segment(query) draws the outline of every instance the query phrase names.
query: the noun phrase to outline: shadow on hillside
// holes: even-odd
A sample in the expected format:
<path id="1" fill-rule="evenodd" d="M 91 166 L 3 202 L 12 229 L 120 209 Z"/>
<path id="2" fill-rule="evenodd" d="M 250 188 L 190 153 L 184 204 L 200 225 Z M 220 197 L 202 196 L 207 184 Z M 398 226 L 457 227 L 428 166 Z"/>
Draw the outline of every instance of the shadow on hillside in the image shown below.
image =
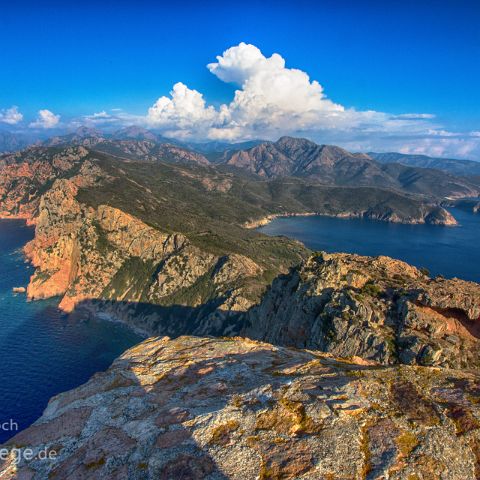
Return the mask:
<path id="1" fill-rule="evenodd" d="M 194 307 L 179 305 L 165 306 L 142 302 L 101 300 L 92 299 L 80 302 L 72 313 L 68 314 L 67 321 L 86 321 L 93 316 L 102 319 L 112 321 L 118 321 L 127 325 L 146 336 L 167 336 L 174 338 L 184 335 L 232 336 L 240 333 L 244 324 L 244 312 L 229 311 L 218 308 L 222 304 L 223 299 L 213 301 Z"/>

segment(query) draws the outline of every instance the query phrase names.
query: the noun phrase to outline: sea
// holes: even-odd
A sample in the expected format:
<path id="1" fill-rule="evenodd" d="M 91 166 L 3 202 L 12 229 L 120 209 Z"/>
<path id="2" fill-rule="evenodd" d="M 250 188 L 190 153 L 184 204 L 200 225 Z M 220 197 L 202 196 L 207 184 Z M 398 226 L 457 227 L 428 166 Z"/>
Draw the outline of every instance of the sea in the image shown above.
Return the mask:
<path id="1" fill-rule="evenodd" d="M 140 336 L 122 324 L 96 318 L 72 319 L 57 309 L 59 298 L 28 302 L 24 293 L 13 293 L 13 287 L 26 287 L 34 269 L 24 258 L 22 248 L 34 235 L 34 229 L 25 225 L 23 220 L 0 220 L 0 444 L 38 419 L 52 396 L 83 384 L 95 373 L 106 370 L 115 358 L 127 349 L 142 340 Z"/>
<path id="2" fill-rule="evenodd" d="M 372 256 L 383 255 L 402 260 L 420 268 L 427 268 L 432 276 L 442 275 L 447 278 L 455 277 L 480 283 L 480 215 L 454 208 L 449 210 L 458 222 L 459 226 L 413 225 L 391 223 L 366 219 L 351 219 L 317 216 L 278 217 L 258 230 L 266 234 L 277 236 L 282 235 L 301 241 L 312 250 L 331 252 L 344 252 Z"/>

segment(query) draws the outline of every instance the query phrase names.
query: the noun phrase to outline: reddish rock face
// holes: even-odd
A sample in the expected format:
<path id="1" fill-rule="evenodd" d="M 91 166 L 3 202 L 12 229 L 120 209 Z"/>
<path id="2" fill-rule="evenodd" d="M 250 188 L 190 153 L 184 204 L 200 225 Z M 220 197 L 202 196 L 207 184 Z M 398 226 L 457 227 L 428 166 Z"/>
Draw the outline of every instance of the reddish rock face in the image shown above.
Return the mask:
<path id="1" fill-rule="evenodd" d="M 64 479 L 230 479 L 241 480 L 268 479 L 392 478 L 396 480 L 419 478 L 446 478 L 454 480 L 475 480 L 479 470 L 480 418 L 479 376 L 475 373 L 424 367 L 367 365 L 313 352 L 283 348 L 239 338 L 223 339 L 180 337 L 175 340 L 152 338 L 127 351 L 105 372 L 97 375 L 85 385 L 53 398 L 37 423 L 15 437 L 5 446 L 55 451 L 57 456 L 50 460 L 23 460 L 17 464 L 9 460 L 0 467 L 1 478 Z M 217 393 L 205 396 L 206 391 Z"/>

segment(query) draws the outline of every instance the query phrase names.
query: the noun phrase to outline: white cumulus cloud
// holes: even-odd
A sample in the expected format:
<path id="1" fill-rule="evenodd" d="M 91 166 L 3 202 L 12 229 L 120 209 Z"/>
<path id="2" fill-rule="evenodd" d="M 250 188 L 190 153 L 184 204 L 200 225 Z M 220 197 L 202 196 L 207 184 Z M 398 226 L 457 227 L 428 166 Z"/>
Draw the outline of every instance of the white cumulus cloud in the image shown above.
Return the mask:
<path id="1" fill-rule="evenodd" d="M 5 123 L 10 125 L 14 125 L 22 121 L 23 119 L 23 115 L 19 111 L 17 106 L 12 106 L 11 108 L 5 109 L 0 110 L 0 122 Z"/>
<path id="2" fill-rule="evenodd" d="M 180 137 L 184 137 L 200 135 L 205 135 L 210 127 L 217 123 L 219 116 L 219 112 L 212 106 L 207 106 L 202 94 L 195 90 L 190 89 L 184 84 L 179 82 L 174 85 L 169 97 L 164 96 L 159 98 L 152 107 L 148 109 L 147 120 L 149 124 L 163 129 L 174 136 Z"/>
<path id="3" fill-rule="evenodd" d="M 267 57 L 254 45 L 241 43 L 228 49 L 213 62 L 206 66 L 221 81 L 234 84 L 238 87 L 231 102 L 215 108 L 207 103 L 202 94 L 180 82 L 174 85 L 169 97 L 163 95 L 148 111 L 146 120 L 149 125 L 164 130 L 167 135 L 183 137 L 235 140 L 254 138 L 274 139 L 283 134 L 319 134 L 344 132 L 350 134 L 357 131 L 390 133 L 403 132 L 408 128 L 413 132 L 425 131 L 426 122 L 430 129 L 436 126 L 432 124 L 433 114 L 419 113 L 395 115 L 374 111 L 360 111 L 346 107 L 329 99 L 318 81 L 310 79 L 307 73 L 295 68 L 288 68 L 284 59 L 277 52 Z"/>
<path id="4" fill-rule="evenodd" d="M 37 119 L 29 125 L 32 128 L 39 128 L 48 129 L 56 127 L 59 123 L 60 119 L 60 115 L 57 115 L 47 109 L 39 110 Z"/>
<path id="5" fill-rule="evenodd" d="M 125 125 L 148 126 L 168 137 L 199 141 L 212 140 L 239 141 L 251 139 L 275 140 L 284 135 L 304 136 L 320 143 L 336 144 L 353 151 L 401 151 L 453 157 L 480 158 L 480 131 L 462 132 L 451 132 L 431 112 L 391 113 L 373 110 L 359 110 L 330 99 L 320 83 L 298 68 L 292 68 L 278 52 L 266 57 L 257 46 L 241 42 L 225 51 L 206 67 L 218 80 L 234 85 L 235 90 L 230 100 L 218 106 L 211 105 L 203 93 L 180 82 L 175 83 L 168 95 L 161 96 L 148 110 L 146 115 L 131 114 L 121 109 L 100 110 L 95 113 L 71 119 L 62 127 L 75 128 L 82 125 L 112 130 Z M 29 125 L 35 128 L 51 128 L 59 126 L 60 117 L 47 110 L 41 110 L 37 120 Z M 0 121 L 13 123 L 22 119 L 16 107 L 0 112 Z"/>

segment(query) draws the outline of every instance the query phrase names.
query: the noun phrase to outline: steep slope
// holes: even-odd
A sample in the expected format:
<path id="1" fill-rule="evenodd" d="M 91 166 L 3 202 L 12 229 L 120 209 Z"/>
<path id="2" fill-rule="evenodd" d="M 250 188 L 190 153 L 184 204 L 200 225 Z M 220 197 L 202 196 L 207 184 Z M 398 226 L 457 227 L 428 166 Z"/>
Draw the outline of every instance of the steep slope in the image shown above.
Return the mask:
<path id="1" fill-rule="evenodd" d="M 437 158 L 424 155 L 408 154 L 394 153 L 396 152 L 381 153 L 369 152 L 368 155 L 380 163 L 400 163 L 404 165 L 441 170 L 454 175 L 461 176 L 471 176 L 480 175 L 480 162 L 468 160 L 441 158 Z"/>
<path id="2" fill-rule="evenodd" d="M 41 196 L 51 187 L 56 179 L 72 176 L 79 170 L 82 162 L 89 153 L 84 147 L 69 147 L 62 149 L 56 148 L 32 147 L 23 151 L 0 156 L 0 217 L 19 217 L 31 220 L 36 216 Z"/>
<path id="3" fill-rule="evenodd" d="M 380 185 L 385 188 L 395 186 L 387 176 L 383 175 L 381 171 L 369 157 L 361 154 L 352 154 L 338 147 L 326 145 L 318 145 L 306 139 L 283 137 L 276 142 L 267 142 L 246 150 L 235 152 L 229 158 L 226 163 L 239 168 L 243 168 L 262 176 L 269 178 L 284 176 L 312 177 L 324 184 L 338 184 L 349 185 L 361 172 L 366 179 L 370 176 L 369 185 Z"/>
<path id="4" fill-rule="evenodd" d="M 242 248 L 233 249 L 219 240 L 215 249 L 203 244 L 199 247 L 184 234 L 160 227 L 156 228 L 117 208 L 102 204 L 95 208 L 79 202 L 77 196 L 79 189 L 100 188 L 99 184 L 114 181 L 95 165 L 85 162 L 78 176 L 57 180 L 41 200 L 36 225 L 35 239 L 26 246 L 26 253 L 37 268 L 26 291 L 30 299 L 62 295 L 60 307 L 71 312 L 78 304 L 91 309 L 109 311 L 136 327 L 149 332 L 166 330 L 175 333 L 184 330 L 195 329 L 197 320 L 205 329 L 210 321 L 221 326 L 229 312 L 247 310 L 258 298 L 270 277 L 299 260 L 304 250 L 303 246 L 284 240 L 268 240 L 252 233 L 252 250 L 257 243 L 265 247 L 253 258 L 237 251 Z M 99 302 L 118 301 L 110 307 Z M 275 258 L 268 256 L 270 250 L 276 254 Z M 154 306 L 165 306 L 164 311 Z"/>
<path id="5" fill-rule="evenodd" d="M 224 161 L 228 165 L 243 169 L 267 178 L 294 176 L 312 179 L 324 185 L 365 186 L 373 186 L 423 194 L 429 197 L 455 197 L 476 196 L 479 191 L 478 186 L 466 180 L 440 171 L 403 166 L 399 164 L 391 165 L 382 165 L 365 154 L 353 154 L 336 146 L 318 145 L 306 139 L 283 137 L 276 142 L 267 142 L 249 149 L 225 154 Z"/>
<path id="6" fill-rule="evenodd" d="M 319 253 L 309 258 L 302 266 L 275 280 L 260 304 L 248 312 L 243 335 L 277 344 L 326 351 L 339 356 L 357 356 L 388 364 L 399 362 L 410 364 L 431 365 L 458 368 L 480 368 L 480 284 L 459 280 L 431 279 L 425 274 L 403 262 L 385 257 L 370 258 L 356 255 Z"/>
<path id="7" fill-rule="evenodd" d="M 59 307 L 70 312 L 80 303 L 85 307 L 110 311 L 135 326 L 152 333 L 164 329 L 175 334 L 185 330 L 200 328 L 223 328 L 229 312 L 244 311 L 256 301 L 273 277 L 300 261 L 307 251 L 301 244 L 284 239 L 270 238 L 228 223 L 228 211 L 235 211 L 235 205 L 218 206 L 219 214 L 226 216 L 224 220 L 209 219 L 206 212 L 215 207 L 208 195 L 213 187 L 223 190 L 221 181 L 217 184 L 203 175 L 195 177 L 190 169 L 150 164 L 152 174 L 146 184 L 141 171 L 132 176 L 120 167 L 137 170 L 142 164 L 124 163 L 110 157 L 98 158 L 101 154 L 72 146 L 74 152 L 83 151 L 83 161 L 78 164 L 68 164 L 68 173 L 56 179 L 51 177 L 53 157 L 43 161 L 48 172 L 41 187 L 46 193 L 31 199 L 24 215 L 35 215 L 36 229 L 35 238 L 25 249 L 36 268 L 27 290 L 29 298 L 63 296 Z M 8 197 L 14 206 L 19 193 L 14 187 Z M 99 303 L 117 300 L 114 308 Z M 187 186 L 194 176 L 196 185 Z M 169 191 L 166 199 L 164 189 L 167 184 Z M 177 184 L 173 190 L 168 184 Z M 155 307 L 164 306 L 164 310 Z"/>
<path id="8" fill-rule="evenodd" d="M 478 373 L 420 367 L 380 367 L 312 352 L 281 348 L 249 340 L 182 337 L 175 340 L 152 338 L 126 352 L 106 372 L 98 374 L 85 385 L 54 397 L 40 419 L 33 425 L 10 440 L 6 446 L 12 453 L 0 466 L 2 479 L 143 479 L 232 479 L 236 480 L 273 479 L 367 479 L 388 478 L 394 480 L 430 479 L 475 480 L 480 473 L 480 397 Z M 51 453 L 45 461 L 26 456 L 27 451 Z"/>

